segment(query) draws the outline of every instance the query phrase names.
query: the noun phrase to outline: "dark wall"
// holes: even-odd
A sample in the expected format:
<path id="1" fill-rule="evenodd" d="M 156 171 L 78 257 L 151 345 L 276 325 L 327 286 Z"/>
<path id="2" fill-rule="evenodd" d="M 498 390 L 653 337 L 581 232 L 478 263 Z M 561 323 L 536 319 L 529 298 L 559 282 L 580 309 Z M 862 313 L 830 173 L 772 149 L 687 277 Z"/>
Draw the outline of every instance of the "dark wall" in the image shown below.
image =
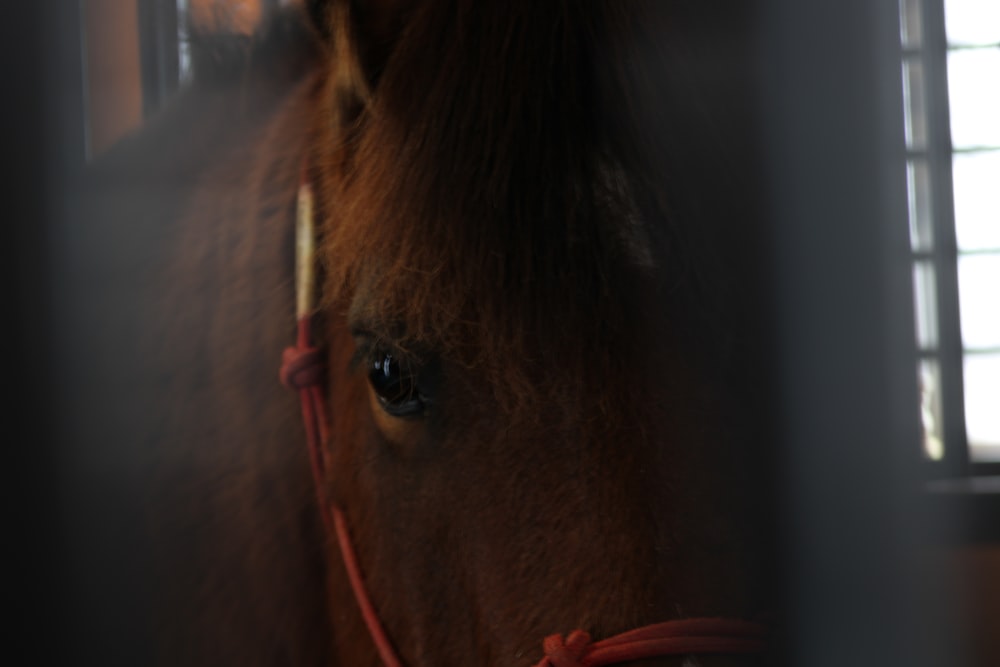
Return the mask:
<path id="1" fill-rule="evenodd" d="M 787 624 L 786 664 L 812 666 L 965 664 L 970 657 L 958 637 L 952 582 L 955 570 L 925 558 L 934 525 L 925 512 L 916 454 L 919 441 L 907 234 L 897 2 L 763 0 L 759 28 L 761 137 L 766 148 L 765 175 L 769 211 L 766 248 L 770 277 L 765 290 L 770 312 L 766 325 L 772 374 L 769 380 L 771 427 L 780 452 L 778 502 L 784 611 Z"/>
<path id="2" fill-rule="evenodd" d="M 68 570 L 59 478 L 60 452 L 52 428 L 60 412 L 53 391 L 58 385 L 58 374 L 50 359 L 54 343 L 50 306 L 52 290 L 51 236 L 68 184 L 80 170 L 83 155 L 82 98 L 80 94 L 79 27 L 76 2 L 4 3 L 0 9 L 0 66 L 5 94 L 2 108 L 4 219 L 0 225 L 3 278 L 4 319 L 2 348 L 4 352 L 4 433 L 3 437 L 6 523 L 4 543 L 9 562 L 5 568 L 8 609 L 14 617 L 11 653 L 28 656 L 33 664 L 63 664 L 71 655 L 71 617 L 63 594 L 73 582 Z"/>

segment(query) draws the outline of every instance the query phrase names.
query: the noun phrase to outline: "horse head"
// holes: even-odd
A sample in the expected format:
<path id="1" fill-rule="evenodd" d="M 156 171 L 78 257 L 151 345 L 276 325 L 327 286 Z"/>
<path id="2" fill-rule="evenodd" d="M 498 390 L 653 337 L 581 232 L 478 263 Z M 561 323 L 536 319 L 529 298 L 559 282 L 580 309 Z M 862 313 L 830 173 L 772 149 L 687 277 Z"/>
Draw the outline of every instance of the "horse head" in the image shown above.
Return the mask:
<path id="1" fill-rule="evenodd" d="M 580 628 L 599 639 L 657 622 L 694 617 L 750 617 L 758 611 L 753 591 L 753 525 L 745 511 L 748 482 L 734 393 L 724 384 L 727 340 L 719 320 L 721 269 L 711 243 L 721 209 L 711 205 L 703 152 L 718 144 L 697 112 L 697 89 L 686 78 L 695 68 L 655 7 L 560 3 L 313 3 L 312 12 L 324 41 L 322 76 L 303 162 L 316 199 L 321 281 L 320 335 L 328 353 L 329 462 L 321 482 L 324 497 L 344 511 L 375 608 L 405 664 L 532 665 L 540 656 L 540 638 Z M 336 651 L 348 665 L 373 662 L 373 645 L 356 612 L 343 611 L 333 625 Z M 335 610 L 353 610 L 349 586 L 331 550 L 329 603 Z"/>
<path id="2" fill-rule="evenodd" d="M 115 275 L 107 306 L 81 300 L 79 320 L 101 313 L 89 360 L 119 359 L 113 367 L 79 371 L 95 443 L 115 443 L 114 460 L 148 458 L 158 471 L 151 485 L 152 555 L 172 664 L 379 664 L 381 659 L 356 598 L 357 579 L 394 656 L 411 666 L 612 664 L 638 656 L 618 645 L 598 660 L 592 648 L 638 628 L 687 619 L 752 619 L 762 608 L 755 442 L 738 287 L 753 219 L 745 127 L 743 3 L 313 0 L 304 14 L 282 19 L 239 61 L 247 40 L 228 40 L 222 58 L 196 40 L 191 49 L 197 66 L 219 62 L 149 126 L 105 158 L 90 230 L 105 225 L 119 259 L 99 259 L 91 275 Z M 307 429 L 301 425 L 296 398 L 276 382 L 277 356 L 294 338 L 293 246 L 296 191 L 317 239 L 305 282 L 317 296 L 303 311 L 308 337 L 291 356 L 326 366 L 305 376 Z M 683 644 L 706 664 L 745 658 L 714 655 L 719 643 Z M 140 342 L 135 363 L 124 365 L 121 337 Z M 679 627 L 696 637 L 720 631 L 697 620 Z M 317 480 L 310 480 L 306 441 L 316 444 Z M 345 541 L 358 566 L 354 578 L 345 571 Z M 642 664 L 678 664 L 676 654 Z"/>

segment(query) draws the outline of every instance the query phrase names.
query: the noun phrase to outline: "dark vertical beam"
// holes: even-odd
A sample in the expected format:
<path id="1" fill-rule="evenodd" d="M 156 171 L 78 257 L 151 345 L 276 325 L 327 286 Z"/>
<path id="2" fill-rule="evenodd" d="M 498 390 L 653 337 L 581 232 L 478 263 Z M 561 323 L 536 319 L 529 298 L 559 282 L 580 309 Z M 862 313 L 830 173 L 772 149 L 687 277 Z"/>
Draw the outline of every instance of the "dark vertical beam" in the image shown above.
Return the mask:
<path id="1" fill-rule="evenodd" d="M 77 3 L 63 0 L 48 2 L 0 3 L 0 84 L 7 97 L 1 113 L 5 136 L 0 158 L 3 162 L 4 222 L 0 227 L 0 247 L 5 255 L 0 265 L 4 313 L 0 336 L 4 357 L 3 381 L 9 384 L 3 403 L 3 439 L 5 507 L 6 605 L 9 609 L 6 654 L 33 664 L 71 664 L 71 616 L 66 607 L 65 589 L 70 580 L 66 568 L 66 545 L 58 469 L 62 452 L 53 427 L 62 414 L 52 392 L 59 379 L 52 362 L 54 339 L 51 314 L 53 225 L 66 184 L 83 167 L 84 149 L 81 45 L 79 39 L 80 22 Z"/>
<path id="2" fill-rule="evenodd" d="M 177 88 L 179 84 L 178 10 L 176 2 L 168 2 L 164 0 L 137 0 L 143 92 L 143 110 L 146 117 L 156 112 Z"/>
<path id="3" fill-rule="evenodd" d="M 781 481 L 785 619 L 790 636 L 784 664 L 817 667 L 962 664 L 958 655 L 942 660 L 948 629 L 927 622 L 925 581 L 919 574 L 920 550 L 919 470 L 914 455 L 920 443 L 907 221 L 897 3 L 862 0 L 761 0 L 761 113 L 770 209 L 767 237 L 771 264 L 773 389 L 772 426 L 783 455 Z"/>

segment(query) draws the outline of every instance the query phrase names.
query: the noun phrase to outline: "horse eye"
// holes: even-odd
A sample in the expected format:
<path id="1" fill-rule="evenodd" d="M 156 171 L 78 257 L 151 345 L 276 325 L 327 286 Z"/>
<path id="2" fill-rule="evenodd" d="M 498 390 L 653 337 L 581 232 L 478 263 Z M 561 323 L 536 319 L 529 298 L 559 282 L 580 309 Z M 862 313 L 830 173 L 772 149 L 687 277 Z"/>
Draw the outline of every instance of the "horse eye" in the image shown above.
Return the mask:
<path id="1" fill-rule="evenodd" d="M 382 407 L 388 414 L 398 417 L 411 417 L 423 414 L 425 407 L 424 399 L 419 390 L 416 375 L 408 364 L 397 359 L 392 353 L 383 352 L 376 355 L 369 372 L 368 379 Z"/>

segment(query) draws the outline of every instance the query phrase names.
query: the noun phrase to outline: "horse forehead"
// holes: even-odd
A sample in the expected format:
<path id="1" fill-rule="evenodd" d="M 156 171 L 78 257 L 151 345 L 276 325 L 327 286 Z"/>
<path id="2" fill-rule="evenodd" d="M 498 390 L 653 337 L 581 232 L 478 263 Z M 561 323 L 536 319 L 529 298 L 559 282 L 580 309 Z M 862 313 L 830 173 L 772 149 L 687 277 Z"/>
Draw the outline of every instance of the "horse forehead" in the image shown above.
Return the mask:
<path id="1" fill-rule="evenodd" d="M 624 258 L 635 268 L 644 273 L 650 273 L 658 267 L 651 241 L 650 226 L 651 222 L 641 211 L 636 198 L 635 188 L 629 174 L 620 164 L 609 161 L 601 161 L 593 171 L 589 181 L 577 183 L 578 190 L 587 190 L 600 218 L 598 223 L 610 229 L 619 243 L 618 251 L 624 251 Z M 369 220 L 370 224 L 379 224 L 379 220 Z M 364 285 L 357 292 L 363 295 Z"/>

